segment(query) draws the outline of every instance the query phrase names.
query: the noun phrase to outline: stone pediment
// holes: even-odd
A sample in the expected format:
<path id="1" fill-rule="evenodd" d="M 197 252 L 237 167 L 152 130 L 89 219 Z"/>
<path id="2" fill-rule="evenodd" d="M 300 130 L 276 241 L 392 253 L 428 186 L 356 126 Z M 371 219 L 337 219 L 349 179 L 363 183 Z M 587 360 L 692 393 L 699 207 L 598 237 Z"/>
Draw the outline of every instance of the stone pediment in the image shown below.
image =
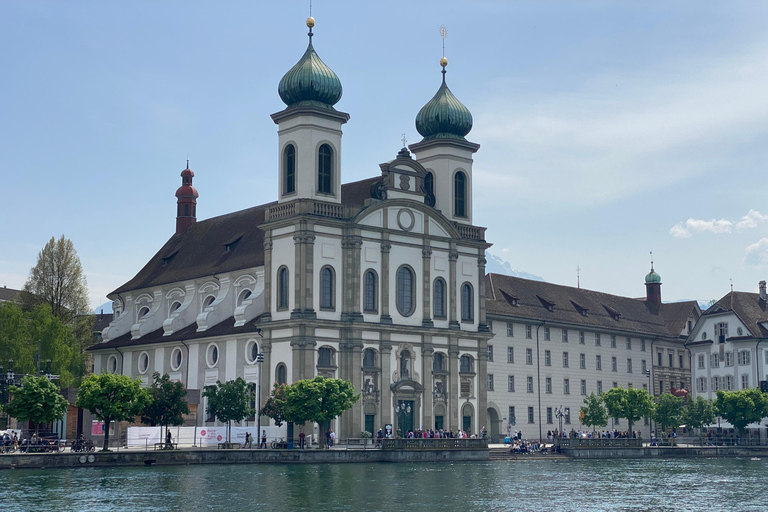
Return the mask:
<path id="1" fill-rule="evenodd" d="M 419 382 L 412 380 L 401 380 L 391 384 L 390 388 L 394 392 L 410 392 L 415 394 L 419 394 L 423 392 L 424 388 Z"/>

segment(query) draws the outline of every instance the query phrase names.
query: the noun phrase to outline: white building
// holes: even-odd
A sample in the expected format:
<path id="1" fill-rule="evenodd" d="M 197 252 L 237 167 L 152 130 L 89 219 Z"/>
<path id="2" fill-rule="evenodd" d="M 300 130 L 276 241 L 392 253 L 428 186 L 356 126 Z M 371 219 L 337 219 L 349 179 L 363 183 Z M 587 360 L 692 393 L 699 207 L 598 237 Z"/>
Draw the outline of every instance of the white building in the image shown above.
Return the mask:
<path id="1" fill-rule="evenodd" d="M 524 438 L 546 438 L 547 431 L 581 429 L 579 412 L 585 396 L 593 392 L 597 394 L 614 387 L 652 387 L 651 393 L 669 391 L 668 386 L 686 388 L 690 382 L 689 358 L 684 343 L 689 330 L 697 320 L 700 311 L 695 301 L 661 304 L 661 278 L 652 270 L 646 277 L 646 299 L 621 297 L 600 292 L 489 273 L 486 279 L 486 310 L 493 337 L 488 343 L 488 428 L 494 439 L 513 431 L 521 431 Z M 626 420 L 609 420 L 607 428 L 623 431 L 629 429 Z M 648 439 L 650 432 L 649 421 L 642 421 L 632 426 Z"/>
<path id="2" fill-rule="evenodd" d="M 715 400 L 717 390 L 733 390 L 759 388 L 762 381 L 768 381 L 768 332 L 768 319 L 766 282 L 762 280 L 759 284 L 759 293 L 731 292 L 727 294 L 704 312 L 689 336 L 686 345 L 692 353 L 693 395 Z M 731 424 L 721 419 L 716 426 L 724 428 L 732 428 Z M 759 428 L 758 424 L 751 424 L 748 428 Z"/>
<path id="3" fill-rule="evenodd" d="M 96 371 L 117 372 L 147 381 L 156 370 L 184 383 L 194 398 L 204 386 L 239 377 L 260 386 L 263 400 L 274 382 L 289 383 L 321 374 L 350 380 L 363 398 L 333 426 L 341 437 L 357 437 L 361 430 L 374 431 L 391 422 L 396 429 L 432 428 L 476 432 L 486 423 L 486 341 L 490 337 L 485 320 L 485 229 L 472 224 L 472 156 L 480 146 L 464 139 L 472 126 L 472 115 L 452 94 L 445 83 L 445 58 L 442 86 L 416 117 L 416 127 L 424 140 L 400 150 L 395 159 L 380 165 L 378 175 L 354 183 L 342 184 L 342 127 L 350 116 L 333 108 L 343 93 L 338 77 L 319 59 L 312 45 L 313 20 L 309 18 L 310 44 L 301 59 L 281 80 L 278 91 L 287 108 L 272 115 L 278 131 L 279 188 L 274 202 L 196 222 L 197 193 L 192 184 L 194 173 L 185 168 L 177 195 L 177 231 L 135 277 L 111 293 L 116 318 L 103 333 L 103 342 L 93 347 Z M 201 402 L 201 413 L 189 419 L 195 425 L 216 425 Z M 265 356 L 261 369 L 255 358 L 260 352 Z"/>

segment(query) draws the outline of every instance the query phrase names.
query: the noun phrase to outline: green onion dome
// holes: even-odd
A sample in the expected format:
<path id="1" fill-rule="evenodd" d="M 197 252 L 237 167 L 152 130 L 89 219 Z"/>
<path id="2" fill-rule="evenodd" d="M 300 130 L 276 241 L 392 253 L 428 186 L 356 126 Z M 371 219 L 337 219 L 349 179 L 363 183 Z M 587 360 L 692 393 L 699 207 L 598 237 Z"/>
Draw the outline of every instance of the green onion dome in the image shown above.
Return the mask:
<path id="1" fill-rule="evenodd" d="M 306 23 L 310 27 L 308 47 L 301 59 L 284 75 L 279 84 L 278 91 L 281 99 L 288 107 L 301 106 L 314 106 L 324 108 L 330 108 L 339 101 L 342 95 L 342 85 L 336 74 L 319 58 L 312 45 L 312 28 L 314 24 L 314 19 L 310 17 Z"/>
<path id="2" fill-rule="evenodd" d="M 651 271 L 646 275 L 645 279 L 645 283 L 648 284 L 660 284 L 661 282 L 661 276 L 657 273 L 651 267 Z"/>
<path id="3" fill-rule="evenodd" d="M 445 138 L 464 140 L 466 135 L 471 131 L 473 122 L 471 113 L 452 93 L 448 87 L 445 78 L 447 59 L 443 58 L 441 62 L 443 69 L 443 80 L 439 89 L 432 99 L 418 112 L 415 123 L 417 131 L 427 140 Z"/>

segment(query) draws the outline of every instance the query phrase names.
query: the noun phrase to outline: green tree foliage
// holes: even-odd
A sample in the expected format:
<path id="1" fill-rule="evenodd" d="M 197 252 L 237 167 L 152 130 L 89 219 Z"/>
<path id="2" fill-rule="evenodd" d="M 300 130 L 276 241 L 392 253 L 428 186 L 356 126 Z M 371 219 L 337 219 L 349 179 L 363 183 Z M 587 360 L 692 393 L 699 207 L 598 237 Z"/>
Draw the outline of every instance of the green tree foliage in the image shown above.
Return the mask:
<path id="1" fill-rule="evenodd" d="M 271 418 L 277 426 L 281 426 L 286 420 L 285 415 L 285 407 L 287 399 L 288 387 L 286 384 L 279 384 L 275 382 L 272 390 L 268 398 L 259 413 L 261 416 L 265 416 Z"/>
<path id="2" fill-rule="evenodd" d="M 35 360 L 39 341 L 41 362 L 51 359 L 51 373 L 60 375 L 59 384 L 63 387 L 73 386 L 77 384 L 85 369 L 83 356 L 78 342 L 71 329 L 52 314 L 48 304 L 41 304 L 29 311 L 25 311 L 17 304 L 10 302 L 0 303 L 0 365 L 10 359 L 14 361 L 14 372 L 20 374 L 37 374 L 37 368 Z M 45 369 L 44 363 L 40 369 Z"/>
<path id="3" fill-rule="evenodd" d="M 602 398 L 610 417 L 619 418 L 624 418 L 628 420 L 628 430 L 632 431 L 633 424 L 644 416 L 652 416 L 654 408 L 653 399 L 645 389 L 635 388 L 623 389 L 625 388 L 612 388 L 602 394 Z"/>
<path id="4" fill-rule="evenodd" d="M 161 376 L 158 372 L 153 372 L 153 384 L 147 389 L 150 401 L 142 413 L 141 422 L 146 424 L 166 426 L 179 426 L 184 423 L 184 415 L 190 413 L 188 404 L 184 397 L 188 394 L 181 382 L 172 381 L 167 373 Z"/>
<path id="5" fill-rule="evenodd" d="M 682 422 L 692 428 L 699 429 L 707 425 L 714 424 L 716 415 L 715 414 L 714 405 L 712 400 L 706 399 L 701 396 L 697 396 L 695 400 L 689 397 L 683 409 L 682 418 Z"/>
<path id="6" fill-rule="evenodd" d="M 142 413 L 150 400 L 149 393 L 141 387 L 142 383 L 140 379 L 132 380 L 129 376 L 105 373 L 97 375 L 92 374 L 82 382 L 77 397 L 76 406 L 85 408 L 105 424 L 104 452 L 108 450 L 109 434 L 109 424 L 113 421 L 117 422 L 131 420 Z"/>
<path id="7" fill-rule="evenodd" d="M 653 419 L 661 426 L 662 430 L 666 430 L 666 426 L 675 428 L 682 424 L 683 402 L 683 398 L 675 396 L 669 393 L 663 393 L 655 399 L 656 403 L 653 416 Z"/>
<path id="8" fill-rule="evenodd" d="M 715 401 L 715 410 L 718 415 L 729 422 L 737 429 L 741 432 L 748 424 L 760 422 L 764 417 L 768 416 L 768 396 L 758 389 L 743 389 L 736 391 L 717 391 L 717 397 Z"/>
<path id="9" fill-rule="evenodd" d="M 205 387 L 203 394 L 208 400 L 207 412 L 212 415 L 228 425 L 227 439 L 230 443 L 231 425 L 232 422 L 239 422 L 250 416 L 255 412 L 250 407 L 252 391 L 244 379 L 238 377 L 237 379 L 225 382 L 217 381 L 216 385 Z"/>
<path id="10" fill-rule="evenodd" d="M 580 409 L 582 416 L 581 422 L 588 427 L 592 427 L 594 432 L 595 427 L 602 427 L 607 425 L 608 419 L 608 413 L 604 404 L 600 396 L 596 395 L 594 392 L 584 398 L 584 405 Z"/>
<path id="11" fill-rule="evenodd" d="M 89 305 L 87 283 L 82 266 L 72 241 L 62 235 L 57 241 L 53 236 L 39 253 L 36 265 L 30 270 L 30 274 L 23 288 L 22 301 L 31 306 L 35 306 L 41 303 L 48 303 L 54 316 L 65 322 L 72 321 L 75 317 L 89 312 Z"/>
<path id="12" fill-rule="evenodd" d="M 6 410 L 8 415 L 24 422 L 31 421 L 36 425 L 36 430 L 39 430 L 39 424 L 45 424 L 62 419 L 67 407 L 67 401 L 61 394 L 58 386 L 50 381 L 45 377 L 25 376 L 21 382 L 21 387 L 11 386 L 12 399 Z"/>

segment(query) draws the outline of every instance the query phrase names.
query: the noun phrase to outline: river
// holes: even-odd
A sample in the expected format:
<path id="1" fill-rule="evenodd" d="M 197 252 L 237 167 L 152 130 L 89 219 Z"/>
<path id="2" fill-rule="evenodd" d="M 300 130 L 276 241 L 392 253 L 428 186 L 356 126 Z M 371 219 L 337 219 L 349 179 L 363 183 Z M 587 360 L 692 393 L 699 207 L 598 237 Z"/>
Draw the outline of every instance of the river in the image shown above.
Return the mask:
<path id="1" fill-rule="evenodd" d="M 768 488 L 765 484 L 768 460 L 731 459 L 499 461 L 460 463 L 295 465 L 209 465 L 133 468 L 87 468 L 36 470 L 9 470 L 0 472 L 0 511 L 196 511 L 284 510 L 415 511 L 546 511 L 764 511 L 768 510 Z"/>

